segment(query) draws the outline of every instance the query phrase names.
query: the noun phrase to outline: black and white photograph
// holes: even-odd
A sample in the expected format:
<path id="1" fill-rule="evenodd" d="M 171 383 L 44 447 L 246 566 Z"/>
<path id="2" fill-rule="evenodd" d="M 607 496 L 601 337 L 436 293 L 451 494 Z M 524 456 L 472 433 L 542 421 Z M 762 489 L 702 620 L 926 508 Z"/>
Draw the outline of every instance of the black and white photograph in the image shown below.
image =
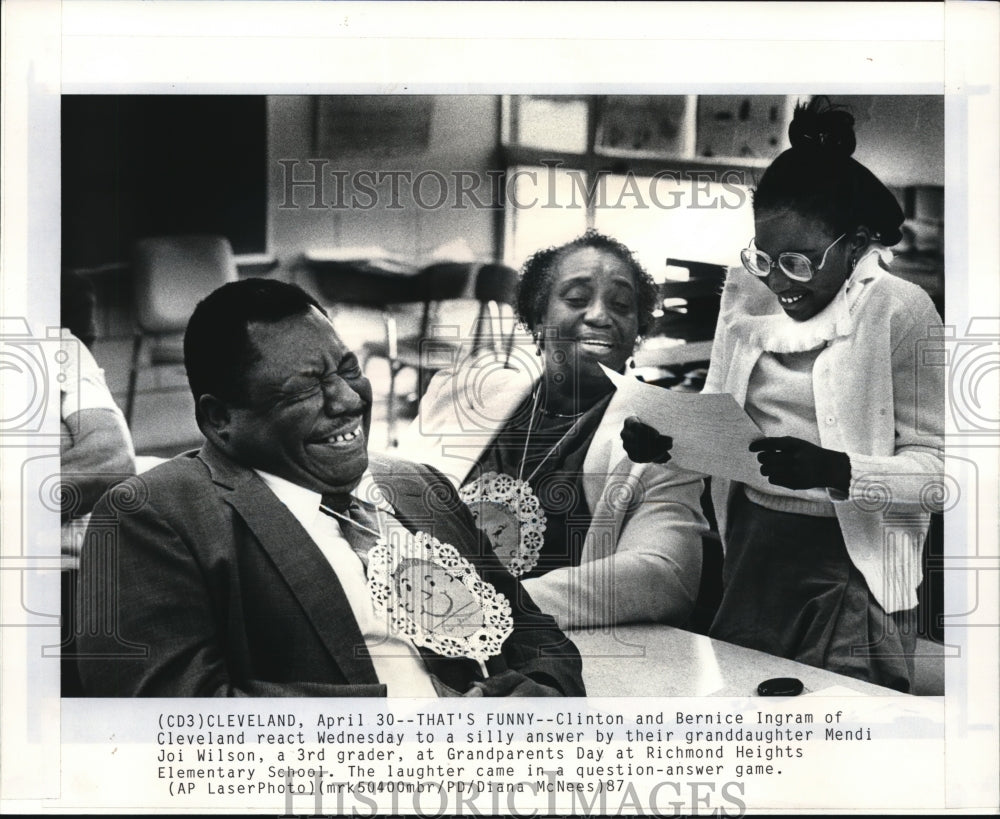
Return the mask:
<path id="1" fill-rule="evenodd" d="M 892 19 L 890 4 L 852 4 L 841 17 L 808 3 L 778 32 L 740 32 L 738 20 L 777 19 L 766 5 L 648 4 L 628 8 L 631 24 L 676 23 L 669 58 L 600 22 L 611 4 L 549 4 L 581 14 L 565 39 L 542 3 L 502 4 L 537 13 L 549 50 L 499 24 L 501 4 L 385 4 L 400 16 L 377 20 L 370 4 L 258 4 L 100 4 L 11 13 L 64 43 L 60 61 L 27 60 L 27 83 L 4 117 L 25 153 L 5 185 L 3 488 L 4 803 L 19 811 L 180 811 L 447 814 L 739 815 L 763 811 L 996 810 L 997 558 L 995 499 L 1000 320 L 996 281 L 996 165 L 975 167 L 997 144 L 997 49 L 980 40 L 998 14 L 956 2 L 947 33 L 920 2 L 896 35 L 851 42 L 848 22 Z M 715 12 L 735 15 L 712 48 L 732 60 L 682 73 Z M 488 41 L 511 48 L 511 72 L 463 62 Z M 815 64 L 792 67 L 810 23 L 830 25 Z M 412 15 L 431 6 L 455 9 L 446 35 Z M 272 46 L 303 61 L 265 71 L 253 54 Z M 188 49 L 205 75 L 162 62 L 171 44 Z M 225 5 L 247 12 L 239 36 L 219 39 Z M 499 26 L 496 41 L 469 33 L 475 22 Z M 37 766 L 47 747 L 56 749 L 58 769 Z M 305 33 L 311 14 L 330 28 Z"/>
<path id="2" fill-rule="evenodd" d="M 342 515 L 366 471 L 391 495 L 409 479 L 424 509 L 382 511 L 465 552 L 495 553 L 519 586 L 505 586 L 506 598 L 573 631 L 612 661 L 584 669 L 590 695 L 622 694 L 615 644 L 673 644 L 665 658 L 711 646 L 724 672 L 716 687 L 695 688 L 683 672 L 672 686 L 648 657 L 632 660 L 630 696 L 733 694 L 752 680 L 808 674 L 769 655 L 907 693 L 943 694 L 941 594 L 924 562 L 941 549 L 944 369 L 919 359 L 920 347 L 940 346 L 944 301 L 944 96 L 320 96 L 66 95 L 61 109 L 63 273 L 86 297 L 63 285 L 63 327 L 104 362 L 106 392 L 106 406 L 73 405 L 80 444 L 66 449 L 64 473 L 92 440 L 111 496 L 97 510 L 90 539 L 77 519 L 93 514 L 100 495 L 80 482 L 67 522 L 85 557 L 70 587 L 78 604 L 65 682 L 95 696 L 304 695 L 328 685 L 387 686 L 399 697 L 434 691 L 394 684 L 414 672 L 358 663 L 357 634 L 335 624 L 388 618 L 400 607 L 456 640 L 479 639 L 488 627 L 478 600 L 453 609 L 443 568 L 404 583 L 412 597 L 361 612 L 312 518 L 320 514 L 369 536 L 351 557 L 362 593 L 376 568 L 366 553 L 388 535 L 373 507 L 360 525 Z M 721 408 L 707 403 L 684 423 L 653 390 L 642 404 L 600 367 L 670 392 L 734 396 L 750 440 L 719 438 Z M 449 497 L 438 475 L 408 479 L 391 459 L 371 469 L 374 453 L 435 467 L 456 492 Z M 447 524 L 450 513 L 483 533 L 474 544 L 416 521 Z M 297 514 L 297 495 L 274 477 L 314 494 L 311 515 Z M 864 505 L 883 487 L 903 518 Z M 325 342 L 295 325 L 311 314 L 329 337 Z M 389 625 L 368 640 L 400 654 Z M 554 628 L 534 636 L 538 647 L 566 642 Z M 723 457 L 722 473 L 703 465 L 705 448 Z M 578 668 L 576 686 L 554 686 L 552 694 L 583 694 Z M 117 487 L 134 454 L 138 478 Z M 809 689 L 848 681 L 816 676 Z M 399 663 L 419 666 L 410 646 Z M 207 177 L 213 189 L 189 202 Z"/>

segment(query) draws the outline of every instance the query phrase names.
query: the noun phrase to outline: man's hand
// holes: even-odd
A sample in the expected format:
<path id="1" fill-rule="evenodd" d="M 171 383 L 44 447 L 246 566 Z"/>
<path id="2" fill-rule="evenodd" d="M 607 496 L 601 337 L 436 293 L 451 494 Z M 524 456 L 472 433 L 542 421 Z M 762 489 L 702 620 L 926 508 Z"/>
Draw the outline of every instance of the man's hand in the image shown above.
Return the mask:
<path id="1" fill-rule="evenodd" d="M 465 693 L 465 697 L 553 697 L 562 696 L 561 692 L 554 688 L 537 682 L 514 670 L 508 670 L 499 674 L 493 675 L 483 680 L 474 682 L 471 688 Z"/>
<path id="2" fill-rule="evenodd" d="M 657 430 L 641 421 L 638 417 L 631 416 L 625 419 L 621 433 L 622 442 L 628 456 L 633 462 L 640 463 L 653 462 L 663 464 L 667 463 L 671 457 L 670 451 L 673 442 L 671 437 L 660 434 Z"/>
<path id="3" fill-rule="evenodd" d="M 851 470 L 850 460 L 846 453 L 825 449 L 804 440 L 792 437 L 771 437 L 757 440 L 749 444 L 749 451 L 757 453 L 761 474 L 768 478 L 769 483 L 792 489 L 829 488 L 845 492 L 849 490 Z"/>
<path id="4" fill-rule="evenodd" d="M 459 697 L 463 695 L 454 689 L 444 683 L 434 674 L 430 674 L 430 679 L 438 697 Z"/>

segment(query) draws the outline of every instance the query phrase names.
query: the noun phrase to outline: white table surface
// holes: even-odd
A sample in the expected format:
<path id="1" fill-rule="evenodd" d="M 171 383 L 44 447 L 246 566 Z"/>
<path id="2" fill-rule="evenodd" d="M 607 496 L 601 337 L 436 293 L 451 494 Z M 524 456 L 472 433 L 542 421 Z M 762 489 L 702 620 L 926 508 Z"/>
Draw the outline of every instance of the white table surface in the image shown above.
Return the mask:
<path id="1" fill-rule="evenodd" d="M 853 693 L 874 696 L 900 696 L 899 692 L 834 673 L 668 626 L 651 624 L 633 624 L 604 629 L 566 631 L 583 657 L 583 675 L 589 697 L 640 697 L 757 696 L 757 685 L 766 679 L 778 677 L 796 677 L 804 683 L 804 694 L 828 692 L 832 695 Z"/>

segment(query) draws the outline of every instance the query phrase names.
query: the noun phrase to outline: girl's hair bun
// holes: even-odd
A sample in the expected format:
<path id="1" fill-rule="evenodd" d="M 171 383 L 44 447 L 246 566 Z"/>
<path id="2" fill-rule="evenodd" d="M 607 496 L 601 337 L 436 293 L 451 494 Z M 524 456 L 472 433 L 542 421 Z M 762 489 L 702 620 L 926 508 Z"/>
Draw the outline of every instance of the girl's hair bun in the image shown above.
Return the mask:
<path id="1" fill-rule="evenodd" d="M 833 106 L 825 96 L 814 97 L 808 104 L 797 104 L 788 132 L 792 148 L 829 152 L 837 156 L 850 157 L 855 150 L 854 117 L 844 108 Z"/>
<path id="2" fill-rule="evenodd" d="M 851 156 L 855 149 L 854 118 L 845 107 L 831 105 L 827 97 L 817 97 L 805 105 L 797 105 L 788 130 L 792 148 L 781 153 L 765 171 L 754 192 L 753 202 L 755 215 L 768 211 L 789 210 L 821 221 L 831 232 L 831 237 L 864 226 L 879 237 L 878 241 L 886 246 L 895 245 L 901 238 L 900 226 L 904 220 L 903 212 L 891 191 L 869 170 Z"/>

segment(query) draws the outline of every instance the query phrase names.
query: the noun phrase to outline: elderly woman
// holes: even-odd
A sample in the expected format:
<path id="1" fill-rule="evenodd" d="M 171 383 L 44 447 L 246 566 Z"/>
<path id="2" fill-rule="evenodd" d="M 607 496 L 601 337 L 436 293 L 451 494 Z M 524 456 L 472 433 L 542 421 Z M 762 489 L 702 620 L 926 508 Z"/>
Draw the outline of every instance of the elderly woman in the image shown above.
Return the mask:
<path id="1" fill-rule="evenodd" d="M 517 300 L 518 317 L 533 335 L 538 359 L 526 355 L 505 367 L 491 358 L 474 358 L 434 378 L 400 449 L 410 457 L 439 468 L 453 480 L 496 549 L 542 610 L 554 616 L 562 627 L 643 621 L 685 625 L 693 607 L 700 582 L 701 536 L 706 527 L 700 505 L 702 482 L 698 476 L 660 464 L 631 464 L 622 448 L 619 432 L 629 413 L 600 366 L 624 373 L 641 335 L 650 325 L 657 292 L 653 281 L 623 244 L 590 230 L 570 243 L 537 252 L 524 264 Z"/>
<path id="2" fill-rule="evenodd" d="M 761 480 L 749 486 L 713 479 L 713 497 L 725 546 L 723 599 L 709 634 L 715 637 L 906 691 L 911 679 L 922 548 L 934 502 L 942 498 L 943 368 L 921 352 L 921 341 L 940 335 L 941 321 L 926 293 L 882 268 L 892 257 L 887 248 L 901 239 L 902 211 L 889 190 L 866 168 L 851 158 L 855 145 L 852 116 L 820 99 L 797 109 L 789 130 L 792 147 L 780 155 L 765 172 L 753 197 L 756 237 L 742 253 L 744 271 L 732 271 L 725 286 L 705 392 L 731 392 L 766 436 L 750 446 L 760 464 Z M 630 454 L 642 461 L 655 456 L 632 443 L 624 432 Z"/>

